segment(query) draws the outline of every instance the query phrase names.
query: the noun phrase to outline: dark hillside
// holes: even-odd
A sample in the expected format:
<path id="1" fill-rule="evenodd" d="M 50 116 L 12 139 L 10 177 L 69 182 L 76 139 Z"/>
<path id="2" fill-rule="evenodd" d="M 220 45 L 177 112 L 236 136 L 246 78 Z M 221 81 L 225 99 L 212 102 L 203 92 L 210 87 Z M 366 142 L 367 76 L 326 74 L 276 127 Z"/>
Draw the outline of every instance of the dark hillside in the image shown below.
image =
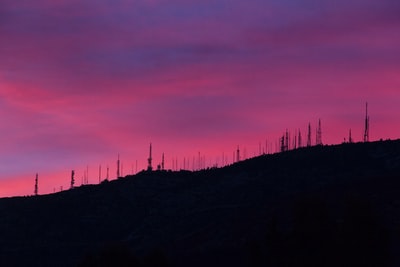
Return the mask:
<path id="1" fill-rule="evenodd" d="M 351 266 L 400 266 L 400 140 L 305 148 L 278 154 L 261 156 L 227 167 L 196 172 L 146 172 L 93 186 L 84 186 L 56 194 L 33 197 L 21 197 L 0 199 L 0 266 Z"/>

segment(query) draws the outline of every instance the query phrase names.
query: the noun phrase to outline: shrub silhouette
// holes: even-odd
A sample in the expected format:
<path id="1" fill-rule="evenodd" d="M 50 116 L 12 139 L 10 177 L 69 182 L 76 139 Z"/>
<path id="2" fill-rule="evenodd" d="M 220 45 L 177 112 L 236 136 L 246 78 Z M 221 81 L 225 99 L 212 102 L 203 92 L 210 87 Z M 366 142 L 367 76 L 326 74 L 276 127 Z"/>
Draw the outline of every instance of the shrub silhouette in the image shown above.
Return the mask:
<path id="1" fill-rule="evenodd" d="M 143 258 L 143 267 L 166 267 L 170 266 L 168 262 L 167 258 L 163 252 L 161 250 L 157 249 L 150 252 L 150 253 Z"/>
<path id="2" fill-rule="evenodd" d="M 338 230 L 339 244 L 343 260 L 347 262 L 346 266 L 363 266 L 367 267 L 384 266 L 388 265 L 390 256 L 389 253 L 389 236 L 387 231 L 377 217 L 368 201 L 361 199 L 353 198 L 348 200 L 344 213 L 342 227 Z"/>
<path id="3" fill-rule="evenodd" d="M 368 202 L 362 199 L 350 199 L 346 201 L 340 215 L 335 214 L 321 197 L 304 197 L 297 201 L 293 208 L 291 222 L 285 222 L 272 218 L 267 227 L 266 243 L 267 247 L 266 255 L 267 261 L 266 266 L 295 266 L 320 267 L 347 266 L 382 267 L 387 266 L 389 257 L 388 248 L 388 233 L 379 221 Z M 289 225 L 284 227 L 278 224 Z"/>
<path id="4" fill-rule="evenodd" d="M 127 245 L 121 244 L 113 244 L 102 249 L 99 253 L 91 254 L 86 255 L 86 256 L 79 265 L 79 267 L 168 267 L 169 265 L 166 257 L 161 250 L 153 250 L 141 260 L 134 256 L 130 249 Z"/>
<path id="5" fill-rule="evenodd" d="M 98 253 L 94 254 L 90 254 L 85 257 L 79 266 L 80 267 L 112 267 L 116 266 L 123 267 L 135 267 L 140 266 L 138 259 L 134 256 L 128 247 L 122 244 L 115 244 L 107 247 L 102 250 Z"/>
<path id="6" fill-rule="evenodd" d="M 288 248 L 291 252 L 292 257 L 288 259 L 291 266 L 295 266 L 299 264 L 302 266 L 330 266 L 331 259 L 330 254 L 334 246 L 333 233 L 335 229 L 329 214 L 327 206 L 323 201 L 316 197 L 303 199 L 295 205 L 294 214 L 293 229 L 288 243 L 289 247 Z"/>

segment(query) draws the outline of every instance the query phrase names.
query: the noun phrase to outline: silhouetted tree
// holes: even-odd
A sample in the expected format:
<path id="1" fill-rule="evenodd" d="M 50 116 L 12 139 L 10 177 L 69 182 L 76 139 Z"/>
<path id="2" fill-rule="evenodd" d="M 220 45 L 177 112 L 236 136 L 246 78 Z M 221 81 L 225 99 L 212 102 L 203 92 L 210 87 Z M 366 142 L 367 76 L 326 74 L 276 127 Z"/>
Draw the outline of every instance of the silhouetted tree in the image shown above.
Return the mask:
<path id="1" fill-rule="evenodd" d="M 267 266 L 290 266 L 325 267 L 344 266 L 383 267 L 388 265 L 389 259 L 389 247 L 388 233 L 379 221 L 368 202 L 358 199 L 346 201 L 340 218 L 335 217 L 332 211 L 322 197 L 305 197 L 295 202 L 291 223 L 285 222 L 280 222 L 273 218 L 268 225 L 266 238 L 267 244 Z M 279 228 L 278 224 L 286 224 L 285 228 Z"/>
<path id="2" fill-rule="evenodd" d="M 389 252 L 389 239 L 388 232 L 373 210 L 370 203 L 367 200 L 358 198 L 353 198 L 346 201 L 346 206 L 343 217 L 343 224 L 338 233 L 339 241 L 339 246 L 341 250 L 342 259 L 346 261 L 348 266 L 357 266 L 370 267 L 387 266 L 390 258 Z"/>
<path id="3" fill-rule="evenodd" d="M 122 243 L 118 243 L 106 247 L 97 253 L 92 253 L 85 256 L 85 257 L 79 265 L 79 267 L 112 267 L 116 266 L 121 267 L 167 267 L 169 266 L 167 258 L 164 253 L 160 250 L 153 250 L 141 260 L 134 255 L 128 246 Z"/>
<path id="4" fill-rule="evenodd" d="M 34 195 L 37 196 L 38 194 L 38 173 L 36 173 L 35 182 L 34 191 Z"/>
<path id="5" fill-rule="evenodd" d="M 72 170 L 71 175 L 71 189 L 73 189 L 74 188 L 75 180 L 74 178 L 75 172 L 76 171 Z"/>
<path id="6" fill-rule="evenodd" d="M 127 246 L 122 244 L 115 244 L 105 248 L 98 253 L 94 254 L 88 254 L 79 265 L 79 267 L 112 267 L 116 266 L 121 267 L 134 267 L 141 266 L 137 258 L 135 257 Z"/>
<path id="7" fill-rule="evenodd" d="M 170 266 L 168 262 L 168 260 L 164 253 L 160 250 L 158 249 L 152 251 L 147 255 L 144 257 L 143 262 L 143 267 L 166 267 Z"/>

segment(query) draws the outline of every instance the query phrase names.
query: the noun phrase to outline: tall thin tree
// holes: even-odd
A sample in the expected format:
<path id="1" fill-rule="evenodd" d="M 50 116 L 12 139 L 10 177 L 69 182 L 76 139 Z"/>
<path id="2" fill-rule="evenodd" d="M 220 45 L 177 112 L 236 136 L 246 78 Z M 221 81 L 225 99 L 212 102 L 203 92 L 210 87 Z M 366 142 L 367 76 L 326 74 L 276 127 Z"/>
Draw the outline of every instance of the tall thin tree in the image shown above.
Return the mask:
<path id="1" fill-rule="evenodd" d="M 311 145 L 311 126 L 309 122 L 308 126 L 308 130 L 307 141 L 307 147 L 310 147 Z"/>
<path id="2" fill-rule="evenodd" d="M 298 147 L 301 148 L 302 146 L 302 141 L 301 132 L 299 128 L 298 133 Z"/>
<path id="3" fill-rule="evenodd" d="M 117 166 L 117 178 L 121 177 L 120 176 L 120 157 L 118 153 Z"/>
<path id="4" fill-rule="evenodd" d="M 322 145 L 322 134 L 321 123 L 321 119 L 319 119 L 318 123 L 318 127 L 316 133 L 316 145 Z"/>
<path id="5" fill-rule="evenodd" d="M 71 187 L 69 188 L 73 189 L 74 188 L 75 180 L 75 172 L 73 169 L 71 172 L 71 179 L 70 184 L 71 182 Z"/>
<path id="6" fill-rule="evenodd" d="M 152 143 L 150 143 L 149 154 L 148 162 L 148 166 L 147 170 L 150 171 L 154 170 L 153 169 L 152 164 Z"/>
<path id="7" fill-rule="evenodd" d="M 366 112 L 365 119 L 364 134 L 363 141 L 365 142 L 369 142 L 369 122 L 368 107 L 368 103 L 366 103 Z"/>
<path id="8" fill-rule="evenodd" d="M 35 182 L 34 191 L 34 195 L 37 196 L 38 194 L 38 173 L 36 173 Z"/>

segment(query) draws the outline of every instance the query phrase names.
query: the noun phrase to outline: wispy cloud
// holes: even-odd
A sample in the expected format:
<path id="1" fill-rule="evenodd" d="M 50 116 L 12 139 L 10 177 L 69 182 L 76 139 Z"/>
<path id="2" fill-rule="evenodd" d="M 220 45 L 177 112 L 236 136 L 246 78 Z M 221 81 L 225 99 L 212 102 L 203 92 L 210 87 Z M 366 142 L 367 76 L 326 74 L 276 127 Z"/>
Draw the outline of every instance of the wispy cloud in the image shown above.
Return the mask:
<path id="1" fill-rule="evenodd" d="M 1 131 L 0 178 L 15 177 L 47 167 L 49 172 L 57 173 L 61 170 L 114 161 L 114 157 L 119 151 L 131 161 L 146 157 L 148 142 L 153 141 L 171 154 L 182 157 L 200 149 L 213 157 L 239 144 L 258 147 L 258 141 L 266 138 L 275 139 L 286 127 L 301 128 L 321 117 L 325 125 L 324 141 L 328 143 L 341 143 L 349 128 L 362 132 L 363 106 L 366 100 L 371 103 L 372 138 L 394 138 L 400 134 L 400 127 L 396 126 L 400 116 L 397 101 L 400 97 L 400 17 L 400 3 L 392 0 L 376 1 L 369 0 L 333 1 L 242 1 L 124 0 L 52 1 L 48 0 L 28 1 L 3 0 L 0 4 L 0 98 Z"/>

